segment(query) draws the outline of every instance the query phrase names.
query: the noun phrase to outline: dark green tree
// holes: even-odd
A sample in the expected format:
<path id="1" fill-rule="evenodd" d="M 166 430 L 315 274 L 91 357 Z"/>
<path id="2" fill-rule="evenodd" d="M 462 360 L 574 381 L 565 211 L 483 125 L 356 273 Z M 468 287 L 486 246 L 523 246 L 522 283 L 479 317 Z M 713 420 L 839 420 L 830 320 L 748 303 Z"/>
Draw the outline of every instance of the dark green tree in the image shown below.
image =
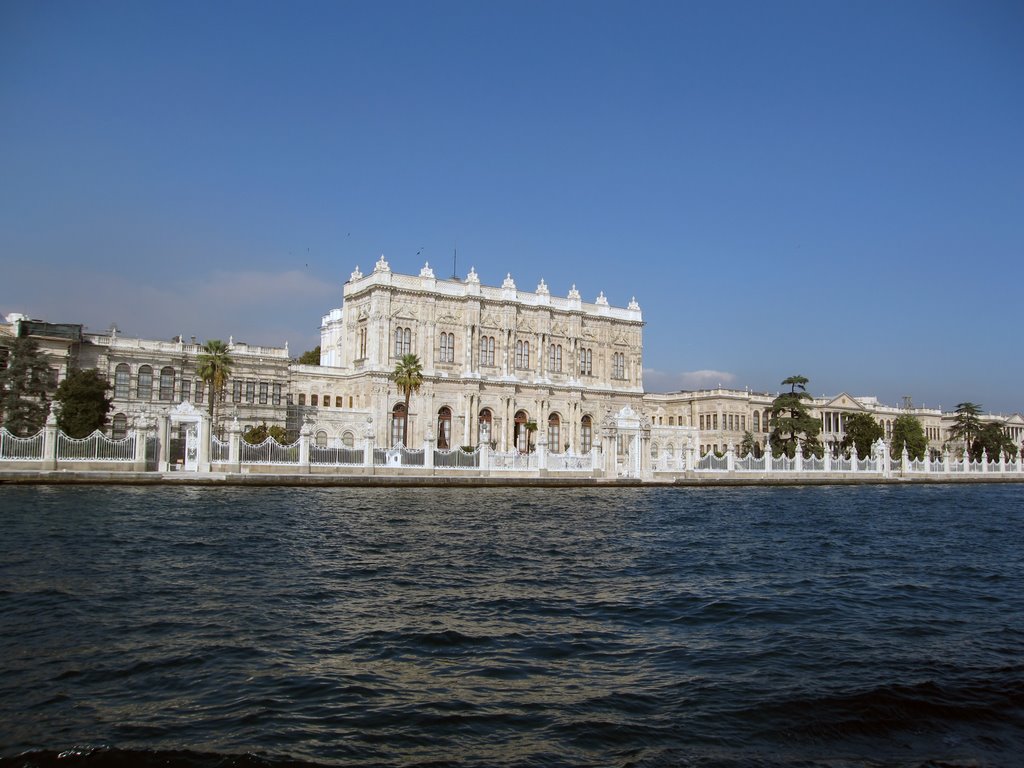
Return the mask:
<path id="1" fill-rule="evenodd" d="M 969 449 L 973 444 L 981 428 L 980 416 L 981 412 L 981 405 L 971 402 L 964 402 L 957 405 L 953 426 L 951 427 L 947 443 L 952 444 L 967 445 Z"/>
<path id="2" fill-rule="evenodd" d="M 915 460 L 923 459 L 927 450 L 928 442 L 921 423 L 915 416 L 908 414 L 902 414 L 893 421 L 892 426 L 890 451 L 893 457 L 901 456 L 903 447 L 906 446 L 909 457 Z"/>
<path id="3" fill-rule="evenodd" d="M 855 413 L 845 419 L 845 435 L 841 443 L 841 448 L 845 451 L 849 451 L 851 447 L 855 446 L 859 457 L 870 456 L 871 446 L 880 438 L 884 437 L 884 429 L 872 416 L 862 413 Z"/>
<path id="4" fill-rule="evenodd" d="M 754 437 L 753 433 L 749 431 L 745 431 L 739 447 L 739 456 L 742 457 L 752 454 L 757 458 L 759 458 L 757 454 L 759 446 Z"/>
<path id="5" fill-rule="evenodd" d="M 1014 441 L 1004 430 L 1003 425 L 997 422 L 987 422 L 980 428 L 971 450 L 971 458 L 979 461 L 984 451 L 990 461 L 995 462 L 999 461 L 999 454 L 1004 453 L 1008 460 L 1014 460 L 1018 452 L 1018 448 Z"/>
<path id="6" fill-rule="evenodd" d="M 230 355 L 228 347 L 223 341 L 214 339 L 206 342 L 203 348 L 203 352 L 197 357 L 197 374 L 208 386 L 210 395 L 209 402 L 209 411 L 213 428 L 216 433 L 216 404 L 223 396 L 234 362 Z"/>
<path id="7" fill-rule="evenodd" d="M 58 427 L 70 437 L 82 438 L 105 426 L 108 414 L 112 407 L 112 398 L 107 394 L 112 388 L 106 378 L 95 369 L 80 370 L 74 368 L 57 388 L 54 398 L 61 406 L 57 419 Z"/>
<path id="8" fill-rule="evenodd" d="M 773 453 L 793 458 L 798 448 L 802 448 L 805 455 L 821 455 L 822 449 L 818 436 L 821 429 L 820 421 L 810 414 L 807 402 L 813 398 L 806 391 L 807 378 L 800 375 L 795 375 L 783 380 L 782 384 L 790 386 L 792 390 L 783 393 L 774 399 L 770 411 L 770 425 L 772 429 L 770 442 Z"/>
<path id="9" fill-rule="evenodd" d="M 269 426 L 264 422 L 244 432 L 242 438 L 248 443 L 255 445 L 261 444 L 269 437 L 273 437 L 279 444 L 286 445 L 290 443 L 286 429 L 278 425 L 273 425 Z"/>
<path id="10" fill-rule="evenodd" d="M 400 393 L 404 395 L 405 411 L 405 420 L 403 426 L 403 445 L 408 446 L 409 405 L 411 394 L 419 391 L 423 383 L 423 375 L 421 362 L 417 355 L 409 353 L 403 356 L 396 365 L 392 377 Z"/>
<path id="11" fill-rule="evenodd" d="M 53 375 L 44 355 L 35 340 L 26 337 L 11 339 L 0 363 L 0 423 L 12 433 L 19 436 L 33 435 L 43 426 L 49 412 L 48 394 L 53 391 Z"/>
<path id="12" fill-rule="evenodd" d="M 320 366 L 321 349 L 320 344 L 313 349 L 305 352 L 299 357 L 298 362 L 299 364 L 308 365 L 313 365 Z"/>

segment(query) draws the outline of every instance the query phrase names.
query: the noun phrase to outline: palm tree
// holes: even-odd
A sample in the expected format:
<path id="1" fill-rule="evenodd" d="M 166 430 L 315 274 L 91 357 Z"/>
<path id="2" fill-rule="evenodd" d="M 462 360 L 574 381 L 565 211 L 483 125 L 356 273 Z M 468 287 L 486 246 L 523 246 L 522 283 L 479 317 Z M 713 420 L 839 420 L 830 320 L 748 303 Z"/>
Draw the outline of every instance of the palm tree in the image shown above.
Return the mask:
<path id="1" fill-rule="evenodd" d="M 204 351 L 197 359 L 197 375 L 209 386 L 209 408 L 212 425 L 215 425 L 215 405 L 217 400 L 222 394 L 232 371 L 233 361 L 229 353 L 228 346 L 220 340 L 215 339 L 207 341 L 203 347 Z"/>
<path id="2" fill-rule="evenodd" d="M 416 354 L 405 354 L 396 365 L 392 375 L 398 389 L 404 396 L 405 410 L 405 420 L 403 424 L 403 445 L 408 445 L 409 404 L 412 392 L 418 392 L 423 382 L 423 374 L 421 361 Z"/>

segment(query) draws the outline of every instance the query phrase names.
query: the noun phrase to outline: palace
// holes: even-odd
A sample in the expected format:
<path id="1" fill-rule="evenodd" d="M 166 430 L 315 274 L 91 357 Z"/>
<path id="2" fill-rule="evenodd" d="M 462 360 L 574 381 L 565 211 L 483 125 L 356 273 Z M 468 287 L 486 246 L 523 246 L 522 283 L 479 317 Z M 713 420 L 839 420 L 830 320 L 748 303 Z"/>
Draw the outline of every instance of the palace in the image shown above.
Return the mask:
<path id="1" fill-rule="evenodd" d="M 219 422 L 237 419 L 244 429 L 262 423 L 283 425 L 295 436 L 305 426 L 316 446 L 350 448 L 370 437 L 378 447 L 399 444 L 407 427 L 409 447 L 432 445 L 440 449 L 485 444 L 497 452 L 525 451 L 542 442 L 549 453 L 587 454 L 602 441 L 602 431 L 619 412 L 631 412 L 649 437 L 651 461 L 675 466 L 687 450 L 699 455 L 739 446 L 748 432 L 762 448 L 769 434 L 769 410 L 775 394 L 723 389 L 661 393 L 643 392 L 643 317 L 635 298 L 625 307 L 611 306 L 603 293 L 586 303 L 574 286 L 565 297 L 554 296 L 542 279 L 533 291 L 520 290 L 510 274 L 500 286 L 483 286 L 474 269 L 463 279 L 438 279 L 427 264 L 416 276 L 394 273 L 382 255 L 368 275 L 356 268 L 343 286 L 342 305 L 322 316 L 320 365 L 302 365 L 292 361 L 288 348 L 266 347 L 228 340 L 234 370 L 217 406 Z M 108 432 L 119 438 L 138 420 L 159 418 L 180 402 L 207 408 L 209 395 L 196 371 L 203 348 L 194 338 L 162 341 L 123 337 L 115 328 L 103 333 L 86 332 L 81 325 L 48 323 L 13 315 L 0 328 L 0 350 L 7 336 L 31 336 L 50 358 L 57 382 L 73 367 L 99 369 L 111 381 L 114 404 Z M 931 448 L 941 452 L 954 418 L 940 410 L 883 405 L 876 398 L 843 394 L 813 399 L 811 409 L 821 421 L 823 443 L 832 448 L 844 438 L 846 420 L 859 413 L 872 415 L 890 436 L 893 420 L 907 412 L 920 419 Z M 407 354 L 416 354 L 423 365 L 424 383 L 406 405 L 391 376 L 397 362 Z M 1019 446 L 1024 438 L 1024 418 L 1018 413 L 1007 417 L 988 413 L 982 420 L 999 422 Z M 614 453 L 628 453 L 629 445 L 619 437 Z"/>

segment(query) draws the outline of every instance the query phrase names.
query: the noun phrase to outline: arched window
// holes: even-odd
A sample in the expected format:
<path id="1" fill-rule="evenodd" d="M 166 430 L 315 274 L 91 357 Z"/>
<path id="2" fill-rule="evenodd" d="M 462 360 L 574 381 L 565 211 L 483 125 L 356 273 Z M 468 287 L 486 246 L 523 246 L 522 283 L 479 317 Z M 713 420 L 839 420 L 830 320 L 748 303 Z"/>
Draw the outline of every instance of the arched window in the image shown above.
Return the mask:
<path id="1" fill-rule="evenodd" d="M 455 338 L 453 333 L 442 332 L 440 335 L 440 362 L 447 362 L 451 363 L 455 361 L 455 354 L 454 350 Z"/>
<path id="2" fill-rule="evenodd" d="M 391 422 L 391 445 L 393 446 L 402 443 L 404 430 L 407 417 L 406 409 L 404 403 L 398 403 L 393 408 Z"/>
<path id="3" fill-rule="evenodd" d="M 514 419 L 514 428 L 513 441 L 515 448 L 519 451 L 524 453 L 528 451 L 529 447 L 529 437 L 526 425 L 529 419 L 525 411 L 520 410 L 516 412 Z"/>
<path id="4" fill-rule="evenodd" d="M 495 357 L 495 340 L 493 336 L 482 336 L 480 342 L 480 365 L 493 366 Z"/>
<path id="5" fill-rule="evenodd" d="M 323 406 L 326 407 L 330 407 L 331 405 L 331 396 L 329 395 L 325 395 L 323 399 Z"/>
<path id="6" fill-rule="evenodd" d="M 318 406 L 318 395 L 313 393 L 310 397 L 310 405 L 313 406 Z"/>
<path id="7" fill-rule="evenodd" d="M 530 366 L 530 349 L 528 341 L 517 341 L 516 346 L 515 367 L 519 369 L 528 369 Z"/>
<path id="8" fill-rule="evenodd" d="M 444 405 L 438 412 L 437 437 L 437 448 L 445 450 L 450 448 L 452 414 L 451 409 Z"/>
<path id="9" fill-rule="evenodd" d="M 486 444 L 491 442 L 492 429 L 493 425 L 493 417 L 491 411 L 485 408 L 480 411 L 478 423 L 478 444 Z"/>
<path id="10" fill-rule="evenodd" d="M 563 449 L 560 440 L 560 416 L 556 413 L 550 413 L 548 421 L 548 432 L 547 439 L 549 451 L 555 453 L 561 453 Z"/>
<path id="11" fill-rule="evenodd" d="M 766 408 L 763 413 L 762 424 L 762 431 L 767 434 L 770 430 L 770 411 Z"/>
<path id="12" fill-rule="evenodd" d="M 298 405 L 303 406 L 307 405 L 306 404 L 306 395 L 303 393 L 298 395 Z"/>
<path id="13" fill-rule="evenodd" d="M 624 353 L 613 353 L 613 371 L 612 376 L 617 379 L 621 379 L 625 378 L 625 357 Z"/>
<path id="14" fill-rule="evenodd" d="M 318 430 L 315 435 L 315 443 L 316 447 L 321 448 L 326 448 L 328 443 L 328 439 L 327 432 L 323 430 Z"/>
<path id="15" fill-rule="evenodd" d="M 114 414 L 112 421 L 111 438 L 115 440 L 123 439 L 127 434 L 127 419 L 126 415 L 122 413 Z"/>
<path id="16" fill-rule="evenodd" d="M 344 447 L 349 448 L 353 448 L 355 440 L 354 435 L 351 431 L 345 431 L 342 436 L 342 442 Z"/>
<path id="17" fill-rule="evenodd" d="M 174 396 L 174 388 L 175 372 L 172 366 L 163 367 L 160 374 L 159 389 L 159 400 L 164 401 L 172 401 Z"/>
<path id="18" fill-rule="evenodd" d="M 580 376 L 588 376 L 592 375 L 592 350 L 587 348 L 580 348 Z"/>
<path id="19" fill-rule="evenodd" d="M 589 453 L 592 448 L 592 418 L 588 415 L 584 415 L 581 420 L 581 446 L 580 448 L 582 453 Z"/>
<path id="20" fill-rule="evenodd" d="M 561 345 L 551 344 L 549 348 L 549 355 L 548 366 L 550 371 L 558 373 L 562 371 L 562 349 Z"/>
<path id="21" fill-rule="evenodd" d="M 395 337 L 394 357 L 400 357 L 411 353 L 411 329 L 406 327 L 399 327 L 395 329 Z"/>
<path id="22" fill-rule="evenodd" d="M 753 421 L 752 423 L 754 432 L 760 432 L 760 416 L 758 411 L 754 411 L 753 416 Z"/>
<path id="23" fill-rule="evenodd" d="M 140 400 L 148 401 L 152 399 L 153 370 L 150 366 L 146 365 L 139 368 L 137 378 L 137 388 L 136 397 Z"/>
<path id="24" fill-rule="evenodd" d="M 668 443 L 666 447 L 665 451 L 668 457 L 673 458 L 675 454 L 674 444 Z"/>
<path id="25" fill-rule="evenodd" d="M 130 368 L 128 364 L 122 363 L 117 365 L 115 372 L 115 383 L 114 398 L 120 400 L 125 400 L 129 398 L 130 382 Z"/>
<path id="26" fill-rule="evenodd" d="M 650 450 L 652 459 L 657 459 L 658 455 L 658 445 L 655 441 L 651 441 L 651 446 Z"/>

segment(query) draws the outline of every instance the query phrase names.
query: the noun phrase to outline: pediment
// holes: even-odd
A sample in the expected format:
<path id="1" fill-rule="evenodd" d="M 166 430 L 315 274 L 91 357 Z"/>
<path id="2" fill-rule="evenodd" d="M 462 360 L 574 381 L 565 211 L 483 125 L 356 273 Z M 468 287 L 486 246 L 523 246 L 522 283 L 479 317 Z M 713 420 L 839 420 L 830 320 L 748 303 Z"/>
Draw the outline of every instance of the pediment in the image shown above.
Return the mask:
<path id="1" fill-rule="evenodd" d="M 841 393 L 825 404 L 823 408 L 837 408 L 852 409 L 864 412 L 869 411 L 866 407 L 856 399 L 847 393 Z"/>
<path id="2" fill-rule="evenodd" d="M 491 328 L 500 328 L 501 324 L 499 318 L 490 313 L 488 313 L 483 315 L 481 322 L 481 326 Z"/>
<path id="3" fill-rule="evenodd" d="M 445 315 L 441 316 L 437 319 L 437 323 L 440 324 L 455 325 L 459 323 L 459 319 L 457 317 L 450 314 Z"/>
<path id="4" fill-rule="evenodd" d="M 400 306 L 393 312 L 391 316 L 394 319 L 409 320 L 418 320 L 417 316 L 415 312 L 412 308 L 405 306 Z"/>

